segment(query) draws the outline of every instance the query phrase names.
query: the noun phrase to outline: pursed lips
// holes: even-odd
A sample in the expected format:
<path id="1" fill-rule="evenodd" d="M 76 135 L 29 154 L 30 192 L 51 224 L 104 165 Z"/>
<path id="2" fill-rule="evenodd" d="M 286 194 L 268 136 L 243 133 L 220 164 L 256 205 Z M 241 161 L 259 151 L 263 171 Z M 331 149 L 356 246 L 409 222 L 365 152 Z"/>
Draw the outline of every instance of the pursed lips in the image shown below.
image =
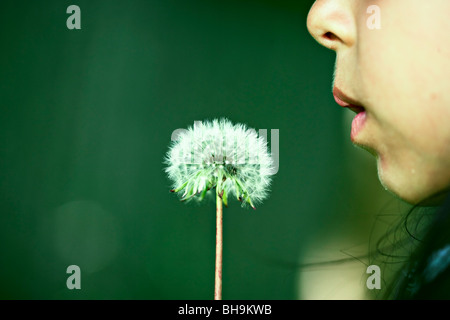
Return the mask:
<path id="1" fill-rule="evenodd" d="M 349 108 L 357 114 L 361 112 L 365 111 L 365 108 L 362 106 L 355 100 L 349 97 L 345 94 L 338 88 L 334 86 L 333 91 L 333 95 L 335 100 L 337 104 L 345 108 Z"/>

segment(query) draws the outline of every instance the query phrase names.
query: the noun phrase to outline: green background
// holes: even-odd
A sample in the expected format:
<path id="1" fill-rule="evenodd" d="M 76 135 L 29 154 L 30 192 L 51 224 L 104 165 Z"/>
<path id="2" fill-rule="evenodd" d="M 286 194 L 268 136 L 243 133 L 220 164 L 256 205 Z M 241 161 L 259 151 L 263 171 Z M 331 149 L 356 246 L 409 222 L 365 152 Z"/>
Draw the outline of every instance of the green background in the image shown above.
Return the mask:
<path id="1" fill-rule="evenodd" d="M 3 1 L 0 5 L 0 31 L 2 43 L 0 64 L 0 299 L 212 299 L 214 286 L 215 204 L 209 201 L 200 206 L 181 203 L 169 190 L 171 185 L 164 172 L 163 158 L 168 149 L 172 131 L 192 125 L 194 121 L 222 117 L 259 129 L 279 129 L 279 171 L 274 177 L 270 197 L 255 211 L 241 208 L 235 200 L 224 211 L 223 299 L 300 299 L 298 277 L 303 255 L 308 245 L 341 224 L 365 224 L 364 214 L 353 197 L 362 183 L 351 175 L 349 125 L 344 112 L 332 101 L 331 84 L 335 55 L 317 44 L 306 30 L 306 16 L 313 1 L 209 1 L 203 0 L 113 1 Z M 81 8 L 81 30 L 68 30 L 66 8 L 73 3 Z M 74 264 L 81 268 L 81 290 L 68 290 L 66 267 Z M 369 160 L 367 174 L 371 182 L 374 178 L 373 163 Z"/>

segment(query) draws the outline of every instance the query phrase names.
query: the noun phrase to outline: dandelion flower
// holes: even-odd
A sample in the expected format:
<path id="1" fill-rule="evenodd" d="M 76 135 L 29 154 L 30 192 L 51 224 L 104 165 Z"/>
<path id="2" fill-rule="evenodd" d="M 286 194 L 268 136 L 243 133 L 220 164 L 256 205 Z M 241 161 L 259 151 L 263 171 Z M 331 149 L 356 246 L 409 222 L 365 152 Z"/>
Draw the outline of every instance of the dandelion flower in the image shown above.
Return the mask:
<path id="1" fill-rule="evenodd" d="M 250 206 L 255 210 L 255 204 L 260 204 L 268 195 L 272 176 L 275 172 L 272 159 L 269 154 L 266 140 L 244 124 L 234 124 L 227 119 L 214 120 L 198 123 L 184 131 L 172 143 L 166 155 L 164 162 L 167 166 L 165 170 L 173 184 L 172 192 L 181 193 L 181 201 L 203 200 L 210 190 L 215 188 L 216 208 L 216 261 L 215 300 L 221 300 L 222 270 L 222 203 L 228 207 L 228 199 L 232 196 L 241 202 L 243 206 Z"/>
<path id="2" fill-rule="evenodd" d="M 173 192 L 182 192 L 182 201 L 193 199 L 196 195 L 199 200 L 204 199 L 207 191 L 214 187 L 227 207 L 229 195 L 234 195 L 243 205 L 247 204 L 254 208 L 256 204 L 261 203 L 268 195 L 269 188 L 274 170 L 272 159 L 269 154 L 266 140 L 257 134 L 254 129 L 250 129 L 242 124 L 232 124 L 228 119 L 214 119 L 189 128 L 180 135 L 177 140 L 173 142 L 164 162 L 168 165 L 165 170 L 173 184 Z"/>

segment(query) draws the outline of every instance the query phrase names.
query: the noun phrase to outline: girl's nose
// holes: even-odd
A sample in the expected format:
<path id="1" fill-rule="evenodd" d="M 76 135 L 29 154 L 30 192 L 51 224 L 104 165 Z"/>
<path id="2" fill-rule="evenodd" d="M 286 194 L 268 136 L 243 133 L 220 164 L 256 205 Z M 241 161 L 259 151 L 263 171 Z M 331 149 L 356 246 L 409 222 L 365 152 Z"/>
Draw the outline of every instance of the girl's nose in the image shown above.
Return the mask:
<path id="1" fill-rule="evenodd" d="M 316 0 L 309 12 L 307 20 L 307 28 L 311 35 L 322 45 L 334 51 L 347 47 L 351 47 L 354 43 L 356 38 L 356 28 L 354 14 L 352 6 L 353 0 Z"/>

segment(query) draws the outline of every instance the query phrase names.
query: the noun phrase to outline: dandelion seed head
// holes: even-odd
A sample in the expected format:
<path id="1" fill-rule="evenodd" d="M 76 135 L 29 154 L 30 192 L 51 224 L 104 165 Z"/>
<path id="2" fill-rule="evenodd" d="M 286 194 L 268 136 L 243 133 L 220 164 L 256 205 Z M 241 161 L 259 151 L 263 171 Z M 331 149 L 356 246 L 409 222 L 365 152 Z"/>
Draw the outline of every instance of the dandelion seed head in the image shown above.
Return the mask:
<path id="1" fill-rule="evenodd" d="M 274 169 L 273 162 L 268 151 L 267 141 L 254 130 L 243 124 L 233 124 L 229 119 L 213 119 L 215 120 L 196 123 L 179 135 L 177 140 L 172 141 L 164 160 L 166 166 L 165 171 L 172 183 L 174 192 L 183 191 L 182 200 L 203 199 L 207 191 L 213 188 L 219 193 L 224 192 L 224 204 L 231 194 L 241 201 L 243 205 L 248 204 L 254 208 L 254 204 L 261 203 L 268 195 Z"/>

